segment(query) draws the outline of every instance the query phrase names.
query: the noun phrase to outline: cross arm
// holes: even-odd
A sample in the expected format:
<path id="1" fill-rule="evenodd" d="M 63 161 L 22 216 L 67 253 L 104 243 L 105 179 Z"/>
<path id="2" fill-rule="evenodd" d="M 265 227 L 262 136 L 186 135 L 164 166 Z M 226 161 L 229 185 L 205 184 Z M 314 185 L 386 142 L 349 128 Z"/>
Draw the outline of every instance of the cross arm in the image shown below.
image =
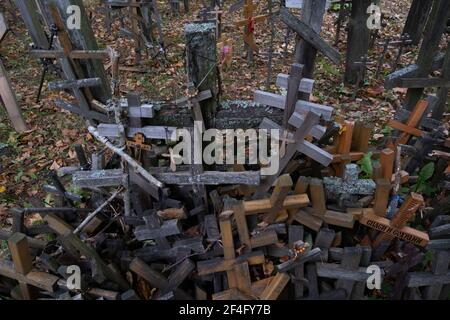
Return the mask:
<path id="1" fill-rule="evenodd" d="M 325 41 L 307 24 L 298 19 L 285 8 L 280 8 L 280 14 L 281 20 L 290 28 L 294 30 L 299 36 L 309 43 L 314 47 L 325 55 L 333 62 L 336 64 L 339 64 L 341 60 L 341 56 L 339 52 L 331 46 Z"/>

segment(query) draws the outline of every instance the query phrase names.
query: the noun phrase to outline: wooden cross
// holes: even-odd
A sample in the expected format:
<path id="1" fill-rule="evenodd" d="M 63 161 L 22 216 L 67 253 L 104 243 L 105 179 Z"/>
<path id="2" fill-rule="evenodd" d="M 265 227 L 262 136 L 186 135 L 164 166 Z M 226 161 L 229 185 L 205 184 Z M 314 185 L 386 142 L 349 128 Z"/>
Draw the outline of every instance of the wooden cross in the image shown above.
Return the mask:
<path id="1" fill-rule="evenodd" d="M 396 120 L 390 120 L 388 125 L 394 129 L 402 131 L 401 135 L 400 135 L 396 141 L 396 144 L 407 144 L 411 136 L 419 137 L 423 136 L 423 132 L 416 128 L 420 123 L 428 107 L 428 101 L 424 100 L 419 101 L 419 102 L 411 113 L 409 118 L 405 124 L 402 123 Z"/>
<path id="2" fill-rule="evenodd" d="M 320 51 L 334 63 L 339 65 L 341 58 L 341 56 L 339 52 L 328 44 L 325 40 L 323 40 L 317 32 L 310 26 L 302 21 L 298 19 L 283 6 L 280 10 L 280 18 L 287 26 L 293 30 L 304 40 L 315 48 Z"/>
<path id="3" fill-rule="evenodd" d="M 6 110 L 14 128 L 18 132 L 23 132 L 28 130 L 27 126 L 22 116 L 20 108 L 18 104 L 17 99 L 12 88 L 9 77 L 7 75 L 6 70 L 0 58 L 0 102 L 3 102 L 6 108 Z M 2 41 L 7 32 L 8 28 L 6 20 L 1 12 L 0 15 L 0 42 Z"/>
<path id="4" fill-rule="evenodd" d="M 307 195 L 303 194 L 287 196 L 287 194 L 292 186 L 292 181 L 289 175 L 284 175 L 279 178 L 276 183 L 275 188 L 270 199 L 255 200 L 249 201 L 243 201 L 233 207 L 235 217 L 237 224 L 239 236 L 242 245 L 245 245 L 245 250 L 251 250 L 251 249 L 275 243 L 278 241 L 277 234 L 273 231 L 264 231 L 257 233 L 251 238 L 247 224 L 246 216 L 264 213 L 263 224 L 266 225 L 278 220 L 279 221 L 287 218 L 287 214 L 286 210 L 307 206 L 309 203 L 309 199 Z"/>
<path id="5" fill-rule="evenodd" d="M 385 246 L 389 244 L 395 237 L 405 241 L 412 243 L 419 246 L 424 247 L 428 244 L 429 240 L 428 234 L 406 226 L 407 223 L 412 217 L 423 203 L 423 197 L 420 195 L 412 192 L 397 212 L 392 220 L 381 217 L 375 214 L 372 209 L 365 209 L 363 215 L 360 220 L 360 223 L 381 232 L 377 238 L 373 242 L 371 246 L 375 248 L 381 245 Z"/>
<path id="6" fill-rule="evenodd" d="M 370 138 L 373 130 L 373 126 L 359 122 L 350 121 L 346 120 L 341 124 L 341 128 L 338 135 L 334 138 L 334 145 L 326 148 L 328 152 L 332 153 L 333 157 L 332 166 L 335 172 L 335 176 L 342 177 L 345 169 L 345 166 L 353 161 L 357 161 L 361 159 L 368 150 Z"/>
<path id="7" fill-rule="evenodd" d="M 0 275 L 18 281 L 20 289 L 20 298 L 26 300 L 38 298 L 37 288 L 38 289 L 48 292 L 55 292 L 59 278 L 50 274 L 33 270 L 32 259 L 29 250 L 27 238 L 24 234 L 18 233 L 14 233 L 8 240 L 8 245 L 13 261 L 11 261 L 0 259 Z"/>
<path id="8" fill-rule="evenodd" d="M 311 180 L 303 182 L 302 189 L 307 190 L 309 187 L 309 192 L 311 196 L 311 203 L 312 207 L 305 210 L 300 210 L 291 217 L 298 222 L 314 230 L 318 231 L 324 222 L 325 223 L 351 229 L 354 225 L 355 218 L 352 214 L 329 210 L 328 210 L 326 202 L 326 195 L 323 181 L 319 179 L 311 179 Z"/>
<path id="9" fill-rule="evenodd" d="M 151 284 L 151 286 L 159 290 L 158 295 L 154 298 L 162 297 L 168 294 L 173 293 L 176 299 L 186 300 L 190 300 L 191 298 L 188 294 L 178 287 L 180 286 L 185 279 L 191 275 L 195 268 L 195 264 L 190 259 L 186 259 L 181 263 L 177 267 L 167 278 L 164 275 L 147 264 L 139 258 L 134 258 L 131 262 L 129 268 L 133 272 Z"/>
<path id="10" fill-rule="evenodd" d="M 254 16 L 254 12 L 257 7 L 253 2 L 253 0 L 245 0 L 245 4 L 243 8 L 244 12 L 244 19 L 239 21 L 235 22 L 235 27 L 245 27 L 244 34 L 244 41 L 246 45 L 247 49 L 247 56 L 249 63 L 253 63 L 253 54 L 259 50 L 255 42 L 254 34 L 255 30 L 255 24 L 265 21 L 267 19 L 267 15 Z"/>
<path id="11" fill-rule="evenodd" d="M 449 268 L 450 256 L 450 250 L 436 250 L 434 254 L 430 272 L 412 272 L 407 274 L 407 287 L 412 288 L 425 287 L 423 293 L 423 298 L 426 300 L 436 300 L 440 299 L 444 300 L 448 298 L 448 290 L 444 288 L 450 284 L 450 272 Z"/>
<path id="12" fill-rule="evenodd" d="M 358 176 L 360 171 L 358 165 L 354 164 L 347 164 L 344 173 L 343 178 L 335 177 L 324 177 L 324 183 L 327 194 L 330 198 L 336 199 L 341 203 L 352 195 L 373 195 L 375 190 L 376 186 L 375 182 L 371 179 L 359 179 Z"/>
<path id="13" fill-rule="evenodd" d="M 390 72 L 395 72 L 399 63 L 401 57 L 406 46 L 411 45 L 413 42 L 410 38 L 409 34 L 406 33 L 401 36 L 400 41 L 396 42 L 394 41 L 389 44 L 392 45 L 399 45 L 399 47 L 397 55 L 395 60 L 392 66 L 392 71 Z"/>
<path id="14" fill-rule="evenodd" d="M 343 23 L 344 23 L 345 19 L 349 16 L 350 12 L 346 4 L 352 0 L 340 0 L 339 5 L 340 5 L 339 10 L 339 12 L 337 20 L 335 23 L 336 27 L 336 32 L 334 45 L 337 46 L 339 43 L 340 35 Z"/>
<path id="15" fill-rule="evenodd" d="M 368 57 L 369 56 L 365 55 L 361 57 L 360 61 L 357 61 L 353 62 L 353 65 L 358 68 L 357 77 L 357 82 L 356 82 L 352 99 L 356 99 L 358 92 L 364 83 L 365 76 L 367 68 L 367 66 L 376 64 L 374 62 L 370 62 L 368 61 Z"/>
<path id="16" fill-rule="evenodd" d="M 222 40 L 218 42 L 217 46 L 218 46 L 220 58 L 220 64 L 225 70 L 231 67 L 233 54 L 233 48 L 232 43 L 230 39 L 226 37 L 225 36 L 224 40 L 222 35 Z"/>
<path id="17" fill-rule="evenodd" d="M 217 259 L 206 261 L 201 261 L 197 263 L 197 268 L 199 276 L 205 275 L 218 272 L 226 272 L 228 281 L 228 289 L 236 289 L 247 295 L 251 295 L 251 281 L 249 271 L 248 269 L 250 265 L 257 265 L 262 264 L 266 261 L 263 252 L 254 252 L 236 257 L 232 229 L 231 217 L 234 211 L 223 211 L 219 216 L 219 223 L 224 255 L 224 259 Z"/>
<path id="18" fill-rule="evenodd" d="M 342 252 L 341 264 L 325 263 L 317 262 L 316 265 L 317 274 L 319 277 L 337 279 L 335 289 L 344 289 L 346 293 L 346 299 L 362 299 L 364 296 L 364 291 L 366 287 L 366 282 L 370 274 L 366 272 L 366 268 L 360 267 L 363 257 L 363 247 L 345 247 Z"/>

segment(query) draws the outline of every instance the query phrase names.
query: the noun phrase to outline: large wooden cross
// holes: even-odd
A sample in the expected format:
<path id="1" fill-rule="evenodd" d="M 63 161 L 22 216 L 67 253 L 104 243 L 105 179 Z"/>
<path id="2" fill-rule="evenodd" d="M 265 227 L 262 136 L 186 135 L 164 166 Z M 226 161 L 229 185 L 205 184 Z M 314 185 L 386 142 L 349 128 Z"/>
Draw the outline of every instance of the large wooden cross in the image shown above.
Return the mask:
<path id="1" fill-rule="evenodd" d="M 237 224 L 239 237 L 242 245 L 245 245 L 245 250 L 269 245 L 277 242 L 278 240 L 276 232 L 264 230 L 257 232 L 251 237 L 247 223 L 246 216 L 264 213 L 263 220 L 264 224 L 269 224 L 275 221 L 287 219 L 288 215 L 286 210 L 304 207 L 309 204 L 309 197 L 305 194 L 287 195 L 292 186 L 292 181 L 289 175 L 283 175 L 276 182 L 274 190 L 270 199 L 255 200 L 249 201 L 242 201 L 233 207 L 235 217 Z"/>
<path id="2" fill-rule="evenodd" d="M 22 132 L 28 130 L 27 126 L 22 116 L 20 108 L 10 82 L 10 80 L 6 72 L 6 70 L 0 58 L 0 102 L 3 102 L 6 108 L 6 110 L 14 128 L 18 132 Z M 7 32 L 8 28 L 5 17 L 0 12 L 0 43 Z"/>
<path id="3" fill-rule="evenodd" d="M 267 19 L 267 15 L 262 15 L 254 16 L 254 12 L 257 7 L 253 2 L 253 0 L 245 0 L 245 4 L 243 8 L 244 12 L 244 19 L 234 23 L 238 27 L 245 27 L 244 34 L 244 41 L 246 45 L 247 49 L 247 56 L 249 63 L 253 63 L 253 54 L 259 50 L 255 42 L 254 36 L 255 28 L 255 24 L 265 21 Z"/>
<path id="4" fill-rule="evenodd" d="M 416 245 L 424 247 L 428 244 L 429 240 L 428 234 L 406 226 L 407 223 L 412 217 L 423 203 L 423 197 L 413 192 L 405 201 L 392 220 L 376 215 L 372 209 L 365 209 L 363 215 L 360 220 L 360 223 L 369 227 L 370 228 L 380 231 L 380 233 L 377 238 L 373 241 L 372 246 L 375 248 L 381 245 L 389 245 L 394 238 L 398 238 Z"/>

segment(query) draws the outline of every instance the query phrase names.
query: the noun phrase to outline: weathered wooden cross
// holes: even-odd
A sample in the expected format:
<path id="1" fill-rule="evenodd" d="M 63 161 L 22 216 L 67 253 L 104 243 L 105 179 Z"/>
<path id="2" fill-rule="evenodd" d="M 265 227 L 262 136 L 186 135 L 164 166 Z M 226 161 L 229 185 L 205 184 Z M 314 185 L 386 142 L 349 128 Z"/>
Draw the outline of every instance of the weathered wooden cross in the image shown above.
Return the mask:
<path id="1" fill-rule="evenodd" d="M 11 84 L 5 68 L 0 57 L 0 102 L 3 102 L 9 117 L 15 130 L 18 132 L 22 132 L 28 130 L 25 122 L 22 116 L 21 111 L 19 106 Z M 8 31 L 8 27 L 4 15 L 0 12 L 0 44 L 3 39 Z"/>

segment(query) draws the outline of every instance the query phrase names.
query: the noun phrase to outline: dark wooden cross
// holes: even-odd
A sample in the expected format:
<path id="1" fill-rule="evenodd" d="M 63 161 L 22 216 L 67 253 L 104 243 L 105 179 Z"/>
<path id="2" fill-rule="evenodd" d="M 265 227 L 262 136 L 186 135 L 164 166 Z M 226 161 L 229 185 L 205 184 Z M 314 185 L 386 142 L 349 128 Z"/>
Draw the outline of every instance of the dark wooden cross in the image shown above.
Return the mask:
<path id="1" fill-rule="evenodd" d="M 22 116 L 21 111 L 8 76 L 5 68 L 0 57 L 0 102 L 3 102 L 9 117 L 15 130 L 18 132 L 22 132 L 28 130 L 25 122 Z M 2 41 L 7 32 L 8 28 L 4 15 L 0 12 L 0 42 Z"/>
<path id="2" fill-rule="evenodd" d="M 353 62 L 353 66 L 357 67 L 357 80 L 356 82 L 352 99 L 356 99 L 358 93 L 361 87 L 363 86 L 366 73 L 367 69 L 368 66 L 376 64 L 373 62 L 369 62 L 367 55 L 365 55 L 360 58 L 360 61 L 357 61 Z"/>

